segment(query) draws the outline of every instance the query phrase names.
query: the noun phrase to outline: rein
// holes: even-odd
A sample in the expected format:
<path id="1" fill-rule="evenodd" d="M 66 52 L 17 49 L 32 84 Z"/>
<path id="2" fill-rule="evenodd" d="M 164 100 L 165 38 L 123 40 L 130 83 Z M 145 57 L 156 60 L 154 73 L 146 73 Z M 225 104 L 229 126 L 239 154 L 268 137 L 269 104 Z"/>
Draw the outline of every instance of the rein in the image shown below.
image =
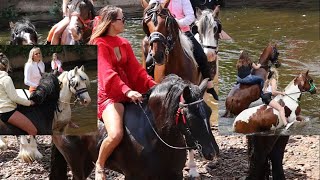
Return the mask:
<path id="1" fill-rule="evenodd" d="M 151 127 L 153 131 L 159 140 L 164 144 L 170 148 L 179 150 L 183 150 L 198 149 L 201 153 L 202 147 L 197 141 L 193 142 L 195 143 L 195 146 L 191 147 L 178 147 L 170 145 L 162 139 L 153 126 L 150 119 L 145 111 L 141 105 L 141 103 L 138 103 L 139 106 L 143 112 L 147 119 L 149 124 Z M 186 104 L 183 99 L 182 94 L 180 97 L 179 107 L 176 114 L 176 124 L 179 117 L 181 113 L 181 116 L 182 114 L 184 124 L 188 123 L 186 121 L 185 115 L 184 117 L 183 113 L 183 108 L 196 104 L 203 102 L 203 99 L 198 100 L 194 102 Z M 187 133 L 189 130 L 190 135 L 192 135 L 188 127 L 187 129 Z"/>

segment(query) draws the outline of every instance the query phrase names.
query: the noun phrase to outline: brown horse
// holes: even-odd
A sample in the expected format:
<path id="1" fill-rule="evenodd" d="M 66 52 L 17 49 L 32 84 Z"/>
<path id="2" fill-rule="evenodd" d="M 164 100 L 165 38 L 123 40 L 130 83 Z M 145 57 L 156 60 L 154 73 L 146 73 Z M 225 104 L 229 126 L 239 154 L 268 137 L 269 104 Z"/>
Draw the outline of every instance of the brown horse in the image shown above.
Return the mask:
<path id="1" fill-rule="evenodd" d="M 280 118 L 279 112 L 271 107 L 264 104 L 262 105 L 253 107 L 247 109 L 243 111 L 236 117 L 233 125 L 235 132 L 247 134 L 248 133 L 253 133 L 257 132 L 277 129 L 283 127 L 283 121 L 279 120 Z M 285 89 L 284 91 L 287 95 L 279 95 L 275 97 L 275 100 L 279 102 L 283 106 L 285 110 L 285 116 L 287 117 L 287 121 L 290 122 L 301 121 L 302 119 L 300 116 L 301 108 L 299 104 L 301 97 L 302 93 L 310 92 L 312 94 L 316 94 L 316 88 L 313 82 L 312 77 L 308 74 L 309 70 L 305 73 L 301 73 L 293 79 Z"/>
<path id="2" fill-rule="evenodd" d="M 226 111 L 223 117 L 228 117 L 232 114 L 237 115 L 244 110 L 247 109 L 252 102 L 258 100 L 260 97 L 260 85 L 257 84 L 253 85 L 237 84 L 229 93 L 225 101 Z M 262 77 L 265 81 L 266 75 L 269 69 L 269 61 L 273 64 L 278 68 L 281 64 L 278 60 L 278 56 L 279 54 L 276 45 L 272 46 L 270 43 L 263 51 L 261 55 L 260 54 L 259 63 L 261 64 L 261 68 L 258 69 L 253 71 L 252 74 Z"/>
<path id="3" fill-rule="evenodd" d="M 147 69 L 149 74 L 152 74 L 156 82 L 160 82 L 165 76 L 172 73 L 176 74 L 184 79 L 189 81 L 195 84 L 199 84 L 200 80 L 200 73 L 198 70 L 197 64 L 194 58 L 193 54 L 191 50 L 192 44 L 185 35 L 181 32 L 178 24 L 175 19 L 172 15 L 167 8 L 169 1 L 162 4 L 156 3 L 146 6 L 148 4 L 142 2 L 144 4 L 143 29 L 147 35 L 148 39 L 145 38 L 143 42 L 143 50 L 144 54 L 143 56 L 142 63 L 144 67 L 151 66 L 151 70 Z M 150 62 L 146 62 L 144 58 L 149 55 Z"/>
<path id="4" fill-rule="evenodd" d="M 182 179 L 183 175 L 182 171 L 186 160 L 186 149 L 197 147 L 206 159 L 211 160 L 216 154 L 218 150 L 216 142 L 212 140 L 212 134 L 209 122 L 209 118 L 211 114 L 211 109 L 203 100 L 203 95 L 206 89 L 207 81 L 206 79 L 198 86 L 186 81 L 175 75 L 168 75 L 161 83 L 157 85 L 147 94 L 144 102 L 139 105 L 133 103 L 125 104 L 124 122 L 125 128 L 123 139 L 119 145 L 114 151 L 106 163 L 107 167 L 122 173 L 129 179 Z M 102 141 L 107 135 L 104 125 L 99 121 L 97 136 L 53 136 L 53 141 L 61 155 L 55 148 L 52 155 L 50 179 L 66 179 L 66 166 L 64 159 L 67 161 L 73 173 L 73 179 L 85 179 L 90 173 L 94 167 L 93 164 L 97 159 L 98 151 Z"/>
<path id="5" fill-rule="evenodd" d="M 91 0 L 74 0 L 72 1 L 71 1 L 69 5 L 68 4 L 71 19 L 69 25 L 67 26 L 62 34 L 60 44 L 65 45 L 86 44 L 89 40 L 92 32 L 92 21 L 95 16 L 95 12 Z"/>

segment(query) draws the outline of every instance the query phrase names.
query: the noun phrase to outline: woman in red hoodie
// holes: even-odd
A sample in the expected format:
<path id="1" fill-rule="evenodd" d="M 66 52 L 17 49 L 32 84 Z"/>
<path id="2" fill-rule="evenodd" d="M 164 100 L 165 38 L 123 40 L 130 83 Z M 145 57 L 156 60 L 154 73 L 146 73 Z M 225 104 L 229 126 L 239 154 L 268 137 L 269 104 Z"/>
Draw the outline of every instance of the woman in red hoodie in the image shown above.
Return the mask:
<path id="1" fill-rule="evenodd" d="M 100 10 L 99 17 L 96 22 L 95 27 L 90 42 L 98 46 L 98 118 L 102 120 L 108 133 L 108 137 L 102 142 L 99 153 L 98 159 L 96 165 L 95 180 L 105 179 L 104 166 L 107 159 L 119 143 L 120 143 L 123 136 L 123 117 L 124 107 L 122 103 L 128 101 L 138 102 L 142 100 L 142 96 L 141 93 L 144 93 L 156 84 L 139 63 L 134 55 L 131 44 L 124 38 L 117 35 L 124 31 L 124 27 L 125 19 L 121 9 L 114 6 L 107 6 Z"/>

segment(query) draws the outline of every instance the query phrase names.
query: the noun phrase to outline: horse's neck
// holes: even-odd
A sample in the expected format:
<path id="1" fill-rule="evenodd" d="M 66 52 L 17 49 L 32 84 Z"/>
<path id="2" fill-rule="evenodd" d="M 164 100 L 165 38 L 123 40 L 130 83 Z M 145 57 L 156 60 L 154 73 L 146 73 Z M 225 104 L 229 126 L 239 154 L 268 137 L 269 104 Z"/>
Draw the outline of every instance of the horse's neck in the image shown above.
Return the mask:
<path id="1" fill-rule="evenodd" d="M 298 86 L 293 84 L 295 83 L 292 80 L 287 87 L 286 87 L 284 91 L 286 92 L 284 93 L 288 95 L 283 97 L 285 98 L 283 98 L 285 102 L 286 101 L 288 100 L 291 101 L 298 101 L 298 99 L 301 95 L 301 92 Z"/>
<path id="2" fill-rule="evenodd" d="M 62 102 L 66 103 L 70 103 L 71 98 L 73 94 L 70 90 L 68 86 L 66 84 L 60 91 L 60 96 L 59 100 Z"/>

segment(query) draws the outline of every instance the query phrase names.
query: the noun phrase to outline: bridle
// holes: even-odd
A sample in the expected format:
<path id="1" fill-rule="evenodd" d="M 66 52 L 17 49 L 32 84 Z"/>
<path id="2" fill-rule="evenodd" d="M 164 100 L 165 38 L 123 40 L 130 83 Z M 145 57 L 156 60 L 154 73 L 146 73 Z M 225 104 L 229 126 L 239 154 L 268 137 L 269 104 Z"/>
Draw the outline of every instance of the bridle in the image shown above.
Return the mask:
<path id="1" fill-rule="evenodd" d="M 81 97 L 80 95 L 86 92 L 88 92 L 88 91 L 87 87 L 83 88 L 81 88 L 77 89 L 77 88 L 79 84 L 73 80 L 75 77 L 75 75 L 74 75 L 69 78 L 69 76 L 70 70 L 67 75 L 68 83 L 68 87 L 71 92 L 75 92 L 76 101 L 78 101 L 82 98 Z M 77 75 L 80 77 L 81 81 L 85 81 L 86 79 L 81 76 L 81 75 Z"/>
<path id="2" fill-rule="evenodd" d="M 154 32 L 150 33 L 150 34 L 146 32 L 147 36 L 149 34 L 148 40 L 151 47 L 153 45 L 152 44 L 156 42 L 160 42 L 165 48 L 166 61 L 168 61 L 168 56 L 169 54 L 173 49 L 177 38 L 173 36 L 171 25 L 173 24 L 175 20 L 174 18 L 168 9 L 160 9 L 161 5 L 157 2 L 154 8 L 149 9 L 145 12 L 146 16 L 143 18 L 143 22 L 147 24 L 151 19 L 155 26 L 156 25 L 158 24 L 157 17 L 158 16 L 159 16 L 164 19 L 165 19 L 165 26 L 168 31 L 168 36 L 163 35 L 161 32 Z M 159 62 L 155 61 L 155 64 L 163 65 L 166 62 Z M 151 48 L 150 47 L 150 50 L 151 52 Z"/>
<path id="3" fill-rule="evenodd" d="M 190 130 L 190 126 L 186 117 L 184 113 L 184 109 L 189 107 L 190 106 L 196 105 L 204 101 L 203 98 L 201 98 L 193 102 L 189 103 L 185 103 L 185 101 L 182 95 L 180 95 L 180 98 L 178 110 L 177 109 L 175 120 L 176 124 L 178 126 L 180 117 L 182 117 L 182 123 L 184 128 L 184 132 L 182 132 L 184 135 L 188 137 L 194 142 L 195 146 L 191 147 L 185 146 L 187 147 L 179 147 L 173 146 L 164 141 L 157 132 L 154 128 L 151 121 L 141 104 L 142 103 L 138 103 L 139 106 L 142 110 L 144 114 L 148 120 L 149 124 L 151 127 L 153 131 L 159 140 L 168 147 L 173 149 L 182 150 L 192 149 L 196 149 L 200 152 L 202 151 L 202 147 L 196 139 L 195 139 Z"/>

